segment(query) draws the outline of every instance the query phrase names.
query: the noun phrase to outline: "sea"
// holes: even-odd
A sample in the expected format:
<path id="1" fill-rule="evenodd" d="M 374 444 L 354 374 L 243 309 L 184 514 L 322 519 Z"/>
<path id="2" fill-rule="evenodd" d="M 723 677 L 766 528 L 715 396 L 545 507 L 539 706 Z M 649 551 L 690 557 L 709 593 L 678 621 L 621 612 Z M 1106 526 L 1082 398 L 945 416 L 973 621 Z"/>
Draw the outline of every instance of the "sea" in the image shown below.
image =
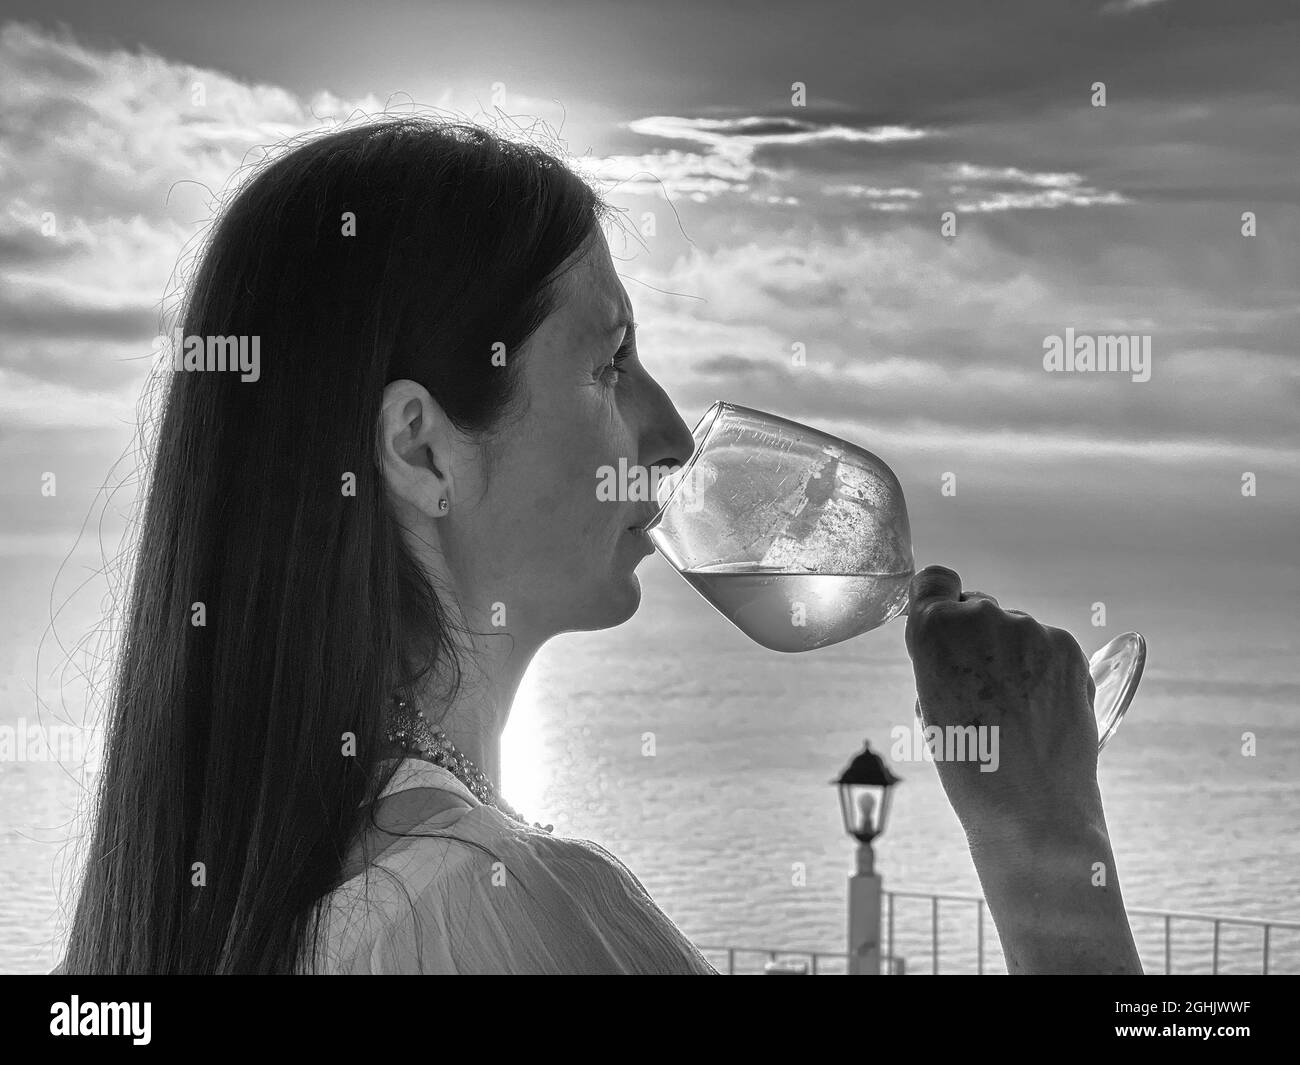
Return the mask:
<path id="1" fill-rule="evenodd" d="M 557 832 L 598 841 L 628 864 L 666 913 L 722 968 L 759 972 L 766 960 L 819 952 L 818 972 L 844 971 L 847 884 L 856 848 L 844 830 L 833 780 L 864 743 L 888 753 L 894 728 L 913 724 L 914 686 L 900 620 L 836 646 L 800 654 L 772 653 L 740 634 L 657 556 L 641 563 L 642 605 L 634 619 L 616 629 L 559 636 L 538 653 L 516 701 L 504 740 L 502 791 L 530 819 L 554 822 Z M 1131 909 L 1300 922 L 1300 686 L 1292 637 L 1236 639 L 1227 622 L 1155 612 L 1142 621 L 1152 652 L 1132 709 L 1100 759 L 1099 775 L 1122 891 Z M 899 777 L 886 830 L 875 846 L 877 869 L 893 899 L 887 910 L 886 947 L 904 972 L 1005 972 L 991 917 L 978 912 L 979 883 L 961 831 L 930 762 L 890 763 Z M 63 557 L 20 546 L 0 558 L 0 729 L 82 720 L 85 659 L 103 654 L 105 590 L 96 557 Z M 63 761 L 0 760 L 0 972 L 41 973 L 54 966 L 72 907 L 82 801 L 90 775 L 72 757 Z M 1130 913 L 1147 972 L 1208 972 L 1213 964 L 1214 925 L 1184 917 L 1165 917 Z M 1263 928 L 1223 924 L 1218 931 L 1219 972 L 1259 972 L 1262 966 Z M 1269 929 L 1269 971 L 1300 973 L 1300 927 Z M 1084 628 L 1075 633 L 1089 652 L 1117 632 Z"/>

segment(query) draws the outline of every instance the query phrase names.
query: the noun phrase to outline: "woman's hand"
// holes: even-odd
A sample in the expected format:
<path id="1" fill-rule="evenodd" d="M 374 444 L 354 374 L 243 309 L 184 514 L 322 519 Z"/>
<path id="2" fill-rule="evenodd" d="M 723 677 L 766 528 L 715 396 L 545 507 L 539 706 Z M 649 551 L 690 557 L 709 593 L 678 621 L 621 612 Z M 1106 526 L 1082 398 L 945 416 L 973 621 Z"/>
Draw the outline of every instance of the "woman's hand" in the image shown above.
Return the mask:
<path id="1" fill-rule="evenodd" d="M 993 598 L 977 591 L 963 594 L 959 575 L 950 569 L 931 565 L 916 575 L 911 584 L 906 640 L 913 662 L 918 694 L 918 712 L 924 726 L 972 726 L 993 731 L 980 745 L 968 744 L 971 753 L 995 743 L 996 768 L 973 761 L 936 761 L 941 782 L 973 846 L 1009 841 L 1035 825 L 1054 829 L 1100 817 L 1101 803 L 1096 781 L 1098 735 L 1092 709 L 1094 688 L 1082 650 L 1068 631 L 1044 626 L 1024 612 L 1003 610 Z"/>
<path id="2" fill-rule="evenodd" d="M 988 728 L 993 732 L 978 743 L 967 742 L 967 751 L 996 752 L 996 759 L 935 760 L 942 785 L 961 822 L 1012 973 L 1142 973 L 1124 908 L 1096 777 L 1098 735 L 1092 709 L 1094 689 L 1082 651 L 1068 632 L 1043 626 L 1023 612 L 1003 610 L 993 598 L 977 592 L 963 594 L 959 575 L 945 567 L 929 566 L 913 578 L 906 635 L 918 691 L 917 711 L 925 726 Z"/>

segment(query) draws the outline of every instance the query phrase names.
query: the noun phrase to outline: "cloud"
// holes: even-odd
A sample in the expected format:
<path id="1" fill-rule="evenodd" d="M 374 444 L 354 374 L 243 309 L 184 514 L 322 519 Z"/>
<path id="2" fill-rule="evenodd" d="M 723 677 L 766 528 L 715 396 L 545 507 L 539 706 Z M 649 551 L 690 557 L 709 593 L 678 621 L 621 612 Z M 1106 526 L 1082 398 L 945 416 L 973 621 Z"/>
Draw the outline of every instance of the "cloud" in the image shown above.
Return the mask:
<path id="1" fill-rule="evenodd" d="M 666 233 L 631 268 L 647 363 L 688 410 L 723 396 L 888 442 L 906 462 L 928 453 L 960 453 L 993 463 L 1010 479 L 1038 454 L 1061 462 L 1096 455 L 1148 469 L 1221 457 L 1240 464 L 1293 461 L 1297 451 L 1294 334 L 1300 320 L 1294 284 L 1300 223 L 1284 198 L 1253 203 L 1241 169 L 1282 175 L 1295 146 L 1263 135 L 1295 112 L 1276 100 L 1225 126 L 1226 103 L 1124 101 L 1101 115 L 1082 105 L 1025 116 L 944 122 L 926 118 L 653 115 L 623 122 L 627 150 L 582 160 L 579 167 L 623 196 L 681 197 L 693 244 Z M 33 431 L 72 422 L 109 429 L 128 421 L 162 311 L 184 278 L 183 254 L 219 205 L 219 193 L 266 145 L 320 125 L 316 114 L 346 117 L 357 105 L 323 92 L 309 99 L 143 53 L 90 51 L 67 38 L 12 25 L 0 30 L 1 97 L 11 132 L 0 140 L 0 189 L 8 206 L 0 219 L 0 420 Z M 1042 339 L 1069 326 L 1079 332 L 1152 334 L 1156 359 L 1151 382 L 1051 377 L 1041 369 Z M 1240 237 L 1243 203 L 1259 208 L 1260 236 Z M 939 211 L 960 214 L 957 237 L 940 236 Z M 1206 198 L 1208 209 L 1184 206 L 1190 194 Z M 801 344 L 807 365 L 790 361 Z"/>
<path id="2" fill-rule="evenodd" d="M 149 349 L 169 300 L 177 296 L 186 258 L 232 180 L 266 146 L 357 109 L 377 105 L 375 101 L 346 102 L 324 92 L 307 101 L 274 86 L 248 86 L 220 73 L 141 52 L 91 50 L 66 35 L 11 22 L 0 28 L 0 105 L 7 121 L 0 142 L 0 196 L 7 205 L 0 217 L 0 370 L 6 371 L 4 417 L 9 424 L 41 424 L 70 412 L 80 421 L 96 420 L 95 410 L 120 412 L 120 389 L 143 380 Z"/>
<path id="3" fill-rule="evenodd" d="M 616 154 L 581 161 L 584 175 L 622 195 L 667 195 L 704 203 L 726 194 L 751 195 L 759 202 L 793 205 L 803 200 L 782 187 L 782 171 L 756 163 L 756 152 L 775 146 L 807 154 L 831 145 L 889 145 L 932 137 L 934 132 L 898 124 L 857 129 L 840 123 L 823 123 L 783 116 L 747 116 L 720 118 L 657 115 L 626 122 L 624 128 L 650 141 L 674 141 L 691 147 L 674 147 L 638 154 Z"/>
<path id="4" fill-rule="evenodd" d="M 960 212 L 981 213 L 995 211 L 1039 209 L 1051 209 L 1069 206 L 1080 207 L 1105 205 L 1112 206 L 1127 204 L 1133 202 L 1117 192 L 1102 192 L 1088 188 L 1072 189 L 1051 189 L 1036 191 L 999 192 L 974 200 L 957 200 L 954 207 Z"/>
<path id="5" fill-rule="evenodd" d="M 637 275 L 647 286 L 638 298 L 638 316 L 649 321 L 641 350 L 651 371 L 674 383 L 684 405 L 693 409 L 721 397 L 820 424 L 824 420 L 887 436 L 898 453 L 962 442 L 971 454 L 1001 454 L 1013 442 L 1043 454 L 1128 456 L 1133 462 L 1186 463 L 1209 458 L 1255 464 L 1268 455 L 1274 464 L 1299 460 L 1300 362 L 1261 334 L 1269 326 L 1288 333 L 1287 310 L 1235 308 L 1224 293 L 1166 281 L 1145 259 L 1102 259 L 1082 270 L 1076 260 L 1032 259 L 976 230 L 949 244 L 925 228 L 909 227 L 879 231 L 847 229 L 836 240 L 794 244 L 775 235 L 731 247 L 692 249 L 664 269 Z M 1070 327 L 1079 333 L 1151 336 L 1152 379 L 1140 384 L 1127 375 L 1053 375 L 1043 371 L 1043 340 Z"/>
<path id="6" fill-rule="evenodd" d="M 1144 10 L 1168 2 L 1168 0 L 1110 0 L 1101 7 L 1099 14 L 1107 15 L 1122 15 Z"/>
<path id="7" fill-rule="evenodd" d="M 1130 198 L 1114 190 L 1102 191 L 1085 183 L 1081 174 L 1070 172 L 1032 172 L 1013 166 L 993 167 L 961 163 L 944 168 L 946 178 L 953 183 L 946 188 L 949 194 L 961 197 L 953 202 L 954 210 L 970 213 L 985 213 L 995 211 L 1049 209 L 1064 207 L 1116 206 L 1133 203 Z"/>
<path id="8" fill-rule="evenodd" d="M 614 155 L 578 161 L 577 167 L 589 180 L 604 185 L 607 193 L 625 196 L 656 196 L 683 197 L 702 203 L 726 193 L 747 194 L 755 181 L 764 177 L 748 157 L 689 152 L 674 149 L 663 152 L 639 155 Z"/>
<path id="9" fill-rule="evenodd" d="M 26 374 L 0 366 L 0 423 L 11 429 L 61 429 L 78 434 L 90 429 L 108 429 L 121 430 L 135 422 L 137 382 L 133 380 L 125 387 L 115 391 L 88 388 L 84 379 L 72 384 L 56 383 L 39 376 Z"/>
<path id="10" fill-rule="evenodd" d="M 964 161 L 938 162 L 907 149 L 921 141 L 931 157 L 938 151 L 965 152 L 968 140 L 961 131 L 905 124 L 858 126 L 781 116 L 746 116 L 718 118 L 655 115 L 627 122 L 625 128 L 649 141 L 672 141 L 675 146 L 634 154 L 618 154 L 583 161 L 584 175 L 603 185 L 610 196 L 684 198 L 703 205 L 728 195 L 766 204 L 807 204 L 820 198 L 858 204 L 873 212 L 904 214 L 954 209 L 970 213 L 1122 206 L 1134 201 L 1118 189 L 1101 188 L 1078 171 L 1056 171 Z M 873 180 L 833 180 L 846 170 L 869 175 Z"/>
<path id="11" fill-rule="evenodd" d="M 644 136 L 700 142 L 720 151 L 726 151 L 729 144 L 734 151 L 747 153 L 764 144 L 811 145 L 828 142 L 883 144 L 917 140 L 934 135 L 932 131 L 901 125 L 885 125 L 862 129 L 839 124 L 821 123 L 784 117 L 748 116 L 718 119 L 659 115 L 637 119 L 627 124 L 627 128 Z"/>
<path id="12" fill-rule="evenodd" d="M 1054 189 L 1067 189 L 1076 188 L 1082 181 L 1082 177 L 1075 173 L 1037 173 L 1027 172 L 1016 167 L 999 167 L 978 166 L 967 163 L 961 163 L 948 168 L 948 176 L 951 180 L 967 182 L 1002 182 Z"/>

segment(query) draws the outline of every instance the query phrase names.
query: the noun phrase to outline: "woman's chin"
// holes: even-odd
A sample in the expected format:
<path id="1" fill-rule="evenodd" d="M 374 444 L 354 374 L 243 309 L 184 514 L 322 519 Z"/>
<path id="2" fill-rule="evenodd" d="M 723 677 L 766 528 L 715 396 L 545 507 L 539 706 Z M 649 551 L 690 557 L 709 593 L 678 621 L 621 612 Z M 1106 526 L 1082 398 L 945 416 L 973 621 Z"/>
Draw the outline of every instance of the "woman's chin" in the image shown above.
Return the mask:
<path id="1" fill-rule="evenodd" d="M 581 613 L 581 617 L 570 631 L 592 631 L 614 627 L 625 623 L 636 613 L 641 601 L 641 588 L 639 580 L 634 571 L 628 571 L 613 578 L 597 599 L 590 602 Z"/>
<path id="2" fill-rule="evenodd" d="M 628 621 L 636 612 L 640 606 L 642 591 L 638 576 L 634 571 L 630 571 L 616 583 L 608 602 L 609 619 L 599 627 L 612 627 Z"/>

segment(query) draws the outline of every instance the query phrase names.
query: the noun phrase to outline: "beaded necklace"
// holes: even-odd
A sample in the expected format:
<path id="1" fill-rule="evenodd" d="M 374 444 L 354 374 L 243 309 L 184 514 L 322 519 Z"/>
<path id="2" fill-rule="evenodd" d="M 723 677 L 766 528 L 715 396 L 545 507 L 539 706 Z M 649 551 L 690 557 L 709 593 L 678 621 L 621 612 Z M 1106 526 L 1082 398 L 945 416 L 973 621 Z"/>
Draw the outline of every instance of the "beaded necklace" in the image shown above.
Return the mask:
<path id="1" fill-rule="evenodd" d="M 394 694 L 393 706 L 388 715 L 387 739 L 399 746 L 409 755 L 417 757 L 448 770 L 469 789 L 482 804 L 497 807 L 510 818 L 524 824 L 530 823 L 497 794 L 494 785 L 478 766 L 454 745 L 443 730 L 425 721 L 422 710 L 413 710 L 405 700 Z M 554 826 L 531 822 L 534 827 L 547 832 L 554 832 Z"/>

